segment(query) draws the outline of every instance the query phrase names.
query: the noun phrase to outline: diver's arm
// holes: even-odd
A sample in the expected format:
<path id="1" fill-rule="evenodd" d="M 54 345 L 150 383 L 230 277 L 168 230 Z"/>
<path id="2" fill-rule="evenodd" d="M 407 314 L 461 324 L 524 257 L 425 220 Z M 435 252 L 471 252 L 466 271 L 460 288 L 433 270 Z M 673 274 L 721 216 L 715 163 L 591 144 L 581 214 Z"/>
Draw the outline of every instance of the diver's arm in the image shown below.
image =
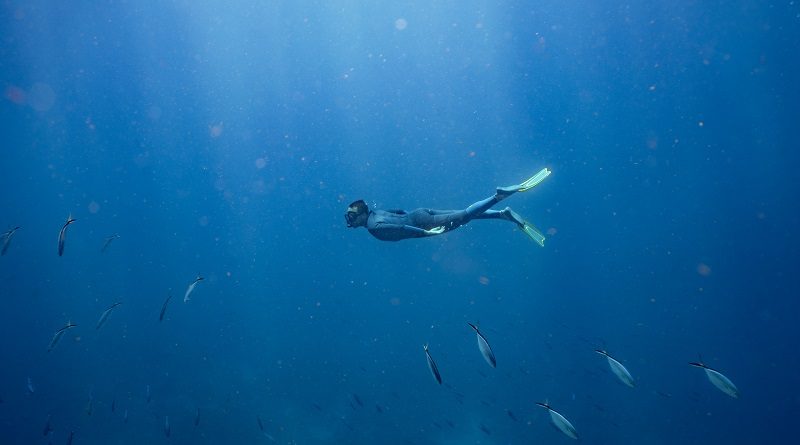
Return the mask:
<path id="1" fill-rule="evenodd" d="M 380 223 L 368 230 L 376 237 L 383 240 L 397 241 L 402 239 L 432 236 L 441 233 L 441 231 L 437 231 L 438 228 L 427 230 L 422 229 L 414 226 L 406 225 Z"/>

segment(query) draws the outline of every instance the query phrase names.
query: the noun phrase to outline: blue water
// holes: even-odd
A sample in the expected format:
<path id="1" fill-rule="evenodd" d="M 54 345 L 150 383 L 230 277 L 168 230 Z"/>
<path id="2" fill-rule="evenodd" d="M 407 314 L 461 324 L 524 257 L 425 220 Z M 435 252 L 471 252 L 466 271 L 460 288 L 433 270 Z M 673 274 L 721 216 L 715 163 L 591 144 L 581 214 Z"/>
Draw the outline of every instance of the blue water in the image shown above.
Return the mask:
<path id="1" fill-rule="evenodd" d="M 574 424 L 584 444 L 785 443 L 796 435 L 791 420 L 800 415 L 798 266 L 800 257 L 797 127 L 800 110 L 800 5 L 796 2 L 431 2 L 126 2 L 6 2 L 0 8 L 1 232 L 20 225 L 0 263 L 0 444 L 66 443 L 72 430 L 75 444 L 197 443 L 483 444 L 570 443 L 535 403 L 546 400 Z M 543 184 L 504 202 L 549 235 L 543 249 L 506 222 L 481 220 L 439 237 L 386 243 L 344 225 L 346 204 L 361 197 L 377 208 L 462 208 L 493 193 L 496 186 L 518 183 L 545 166 L 554 172 Z M 720 391 L 687 362 L 700 360 L 727 375 L 741 391 L 737 400 Z M 638 384 L 632 389 L 618 381 L 596 349 L 605 348 L 631 371 Z M 498 357 L 496 370 L 484 363 L 468 321 L 479 324 Z M 422 345 L 428 344 L 444 380 L 439 386 L 428 371 Z M 70 213 L 77 221 L 68 228 L 63 258 L 55 251 L 58 231 Z M 47 353 L 53 333 L 69 321 L 77 324 Z M 101 329 L 94 329 L 102 311 L 121 300 Z M 199 273 L 204 277 L 186 304 L 183 292 Z M 158 313 L 169 294 L 173 297 L 161 322 Z M 121 235 L 101 254 L 104 237 Z"/>

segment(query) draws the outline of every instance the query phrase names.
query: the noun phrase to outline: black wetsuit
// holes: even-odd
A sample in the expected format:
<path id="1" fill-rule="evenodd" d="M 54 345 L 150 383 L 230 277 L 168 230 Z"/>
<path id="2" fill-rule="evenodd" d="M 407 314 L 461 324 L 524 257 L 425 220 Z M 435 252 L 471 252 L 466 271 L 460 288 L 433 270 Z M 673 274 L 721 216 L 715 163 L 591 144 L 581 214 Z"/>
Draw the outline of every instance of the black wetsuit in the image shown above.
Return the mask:
<path id="1" fill-rule="evenodd" d="M 404 239 L 432 236 L 424 231 L 443 226 L 446 232 L 458 228 L 473 219 L 503 219 L 511 221 L 505 211 L 490 210 L 499 200 L 496 195 L 473 204 L 466 209 L 460 210 L 437 210 L 421 208 L 408 212 L 401 210 L 376 210 L 370 211 L 367 222 L 367 230 L 376 238 L 386 241 L 398 241 Z"/>

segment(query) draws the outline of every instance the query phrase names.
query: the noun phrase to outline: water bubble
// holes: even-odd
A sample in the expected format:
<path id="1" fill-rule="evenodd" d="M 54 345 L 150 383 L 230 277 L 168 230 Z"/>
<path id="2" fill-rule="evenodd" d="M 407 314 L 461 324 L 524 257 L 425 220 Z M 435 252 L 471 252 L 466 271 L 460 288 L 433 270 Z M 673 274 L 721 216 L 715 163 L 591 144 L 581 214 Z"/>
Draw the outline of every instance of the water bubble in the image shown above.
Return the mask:
<path id="1" fill-rule="evenodd" d="M 33 84 L 28 94 L 29 103 L 33 109 L 43 112 L 51 109 L 55 102 L 56 96 L 55 91 L 46 83 L 37 82 Z"/>
<path id="2" fill-rule="evenodd" d="M 148 117 L 153 120 L 157 120 L 161 117 L 162 113 L 162 111 L 160 107 L 154 105 L 154 106 L 149 107 L 147 114 Z"/>
<path id="3" fill-rule="evenodd" d="M 400 31 L 405 30 L 408 24 L 408 22 L 403 18 L 398 18 L 395 22 L 394 24 L 396 29 Z"/>

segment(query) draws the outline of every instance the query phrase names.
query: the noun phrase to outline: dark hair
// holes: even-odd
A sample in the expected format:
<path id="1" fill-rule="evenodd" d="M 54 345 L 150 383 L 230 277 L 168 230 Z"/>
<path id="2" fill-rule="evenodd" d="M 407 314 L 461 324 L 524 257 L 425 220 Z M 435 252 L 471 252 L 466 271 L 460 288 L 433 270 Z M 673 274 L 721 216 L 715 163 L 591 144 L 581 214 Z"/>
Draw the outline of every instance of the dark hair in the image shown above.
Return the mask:
<path id="1" fill-rule="evenodd" d="M 350 204 L 344 216 L 348 227 L 356 227 L 354 224 L 357 219 L 360 215 L 364 215 L 369 213 L 369 208 L 367 204 L 362 200 L 357 200 Z"/>
<path id="2" fill-rule="evenodd" d="M 367 212 L 368 212 L 369 208 L 365 201 L 363 200 L 359 200 L 352 202 L 348 207 L 348 212 L 354 212 L 360 214 Z"/>

